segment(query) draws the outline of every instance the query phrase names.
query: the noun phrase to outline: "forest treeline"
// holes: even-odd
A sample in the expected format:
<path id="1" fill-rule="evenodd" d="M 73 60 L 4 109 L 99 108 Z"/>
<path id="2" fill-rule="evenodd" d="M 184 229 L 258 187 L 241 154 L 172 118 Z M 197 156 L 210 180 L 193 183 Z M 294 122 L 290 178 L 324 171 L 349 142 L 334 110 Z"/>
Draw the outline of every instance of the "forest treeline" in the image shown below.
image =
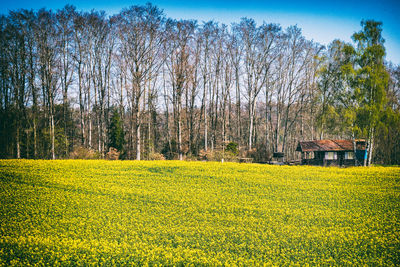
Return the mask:
<path id="1" fill-rule="evenodd" d="M 164 157 L 170 159 L 199 159 L 227 151 L 259 161 L 267 161 L 274 152 L 284 152 L 287 160 L 299 158 L 296 148 L 298 141 L 329 138 L 340 139 L 368 139 L 369 161 L 384 164 L 400 164 L 400 68 L 385 61 L 385 50 L 382 35 L 382 23 L 370 20 L 361 22 L 361 30 L 353 35 L 353 45 L 335 39 L 327 48 L 304 38 L 299 27 L 293 26 L 283 29 L 277 23 L 257 25 L 253 19 L 245 18 L 228 26 L 212 21 L 199 23 L 193 20 L 175 20 L 166 17 L 162 10 L 150 4 L 123 9 L 119 14 L 108 16 L 102 11 L 81 12 L 68 5 L 60 10 L 16 10 L 0 16 L 0 158 L 38 158 L 53 159 L 74 157 L 81 151 L 102 157 L 106 156 L 111 147 L 118 149 L 121 159 L 148 159 Z"/>

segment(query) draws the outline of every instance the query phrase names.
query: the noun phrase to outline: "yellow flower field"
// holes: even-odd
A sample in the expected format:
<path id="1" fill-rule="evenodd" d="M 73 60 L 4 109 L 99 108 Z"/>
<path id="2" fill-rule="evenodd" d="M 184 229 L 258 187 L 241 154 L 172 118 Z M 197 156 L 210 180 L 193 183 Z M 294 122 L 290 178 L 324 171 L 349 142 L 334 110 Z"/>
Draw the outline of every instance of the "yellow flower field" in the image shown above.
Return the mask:
<path id="1" fill-rule="evenodd" d="M 274 166 L 251 164 L 164 161 L 143 162 L 132 161 L 26 160 L 0 160 L 0 266 L 53 265 L 243 265 L 400 265 L 400 167 L 332 168 L 301 166 Z"/>

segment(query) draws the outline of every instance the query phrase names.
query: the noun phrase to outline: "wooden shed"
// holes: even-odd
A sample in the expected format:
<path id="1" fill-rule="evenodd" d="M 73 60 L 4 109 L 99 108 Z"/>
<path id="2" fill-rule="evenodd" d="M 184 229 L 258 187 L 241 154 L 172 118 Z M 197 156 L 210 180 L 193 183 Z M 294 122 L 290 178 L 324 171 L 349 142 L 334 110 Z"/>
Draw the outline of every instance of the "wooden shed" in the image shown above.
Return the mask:
<path id="1" fill-rule="evenodd" d="M 325 140 L 303 141 L 299 142 L 296 151 L 301 152 L 302 156 L 302 164 L 307 165 L 334 166 L 349 166 L 362 165 L 367 154 L 366 147 L 366 140 L 355 140 L 356 149 L 354 152 L 354 145 L 353 140 L 332 140 Z M 356 160 L 358 162 L 356 165 Z"/>

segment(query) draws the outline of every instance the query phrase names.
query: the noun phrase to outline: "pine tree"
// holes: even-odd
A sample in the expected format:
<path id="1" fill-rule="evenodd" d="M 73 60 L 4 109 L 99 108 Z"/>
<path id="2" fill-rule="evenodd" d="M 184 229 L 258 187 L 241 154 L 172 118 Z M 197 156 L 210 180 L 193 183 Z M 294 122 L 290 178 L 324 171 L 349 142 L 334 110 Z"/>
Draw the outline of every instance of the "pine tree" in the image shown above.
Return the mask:
<path id="1" fill-rule="evenodd" d="M 117 109 L 113 109 L 112 116 L 110 121 L 110 125 L 108 131 L 108 138 L 109 142 L 108 145 L 109 149 L 111 147 L 115 148 L 119 151 L 123 151 L 124 139 L 124 134 L 121 119 Z"/>

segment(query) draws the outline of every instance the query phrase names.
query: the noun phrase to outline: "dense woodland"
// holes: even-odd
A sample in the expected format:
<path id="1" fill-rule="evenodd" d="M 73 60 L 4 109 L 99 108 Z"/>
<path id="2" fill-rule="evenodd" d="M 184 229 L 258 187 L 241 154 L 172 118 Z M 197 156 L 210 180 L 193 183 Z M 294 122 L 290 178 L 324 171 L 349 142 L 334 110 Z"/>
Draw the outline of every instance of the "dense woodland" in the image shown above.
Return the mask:
<path id="1" fill-rule="evenodd" d="M 59 10 L 19 10 L 0 16 L 0 158 L 33 158 L 55 159 L 79 157 L 79 153 L 104 158 L 112 146 L 119 151 L 121 159 L 210 159 L 237 153 L 242 157 L 251 157 L 260 162 L 268 160 L 274 152 L 284 152 L 288 161 L 301 157 L 295 152 L 298 141 L 329 138 L 340 139 L 368 139 L 369 161 L 380 164 L 400 164 L 400 67 L 385 61 L 385 53 L 382 22 L 362 21 L 360 31 L 352 35 L 353 45 L 335 39 L 327 48 L 304 38 L 299 27 L 293 26 L 283 29 L 277 24 L 256 25 L 255 21 L 247 18 L 228 26 L 211 21 L 202 23 L 192 20 L 176 20 L 168 18 L 155 6 L 148 4 L 144 6 L 131 6 L 112 16 L 97 11 L 85 12 L 78 11 L 71 5 Z"/>

